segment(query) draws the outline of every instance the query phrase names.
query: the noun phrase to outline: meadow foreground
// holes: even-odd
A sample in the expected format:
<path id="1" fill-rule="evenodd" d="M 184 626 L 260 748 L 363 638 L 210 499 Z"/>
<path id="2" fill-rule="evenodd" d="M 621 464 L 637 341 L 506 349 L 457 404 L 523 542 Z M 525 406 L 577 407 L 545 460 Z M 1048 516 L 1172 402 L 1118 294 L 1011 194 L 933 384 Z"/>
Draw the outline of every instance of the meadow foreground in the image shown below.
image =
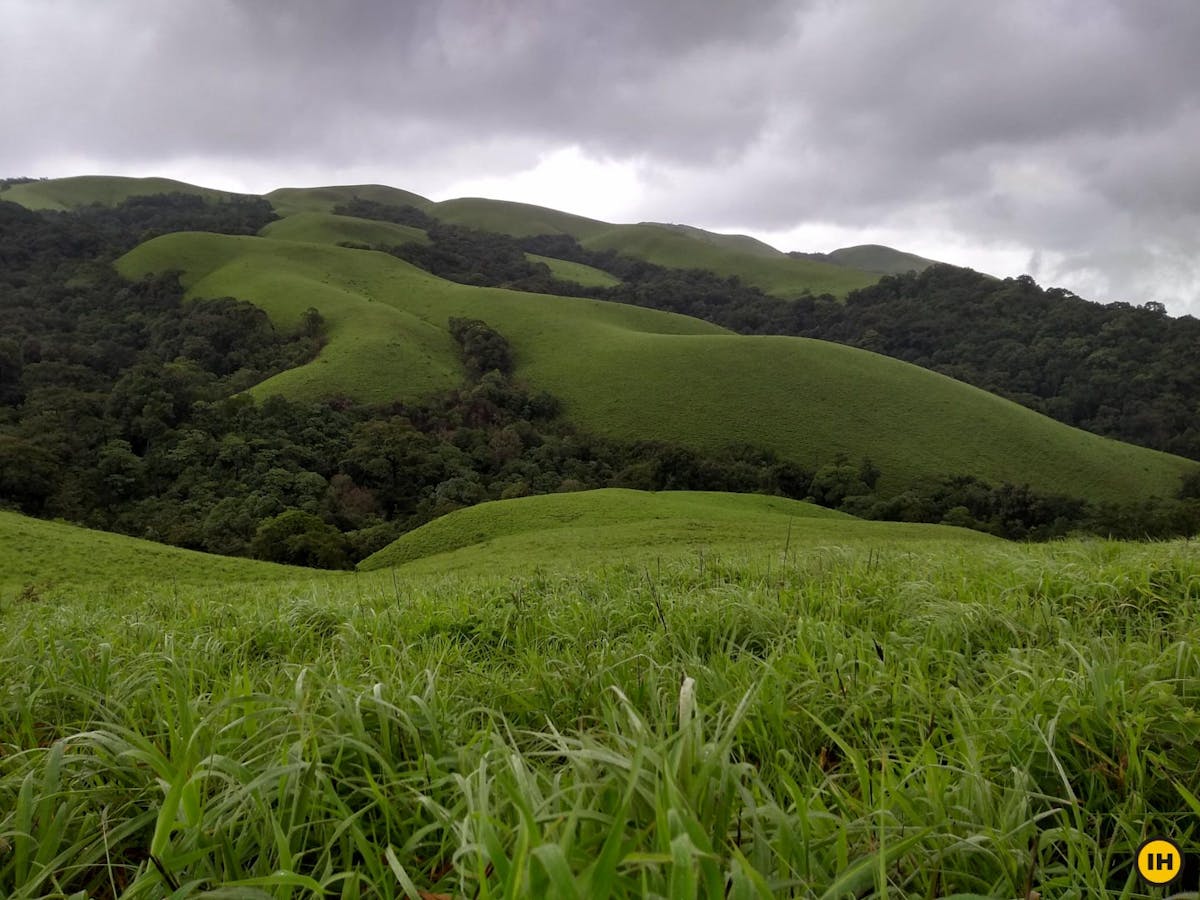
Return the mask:
<path id="1" fill-rule="evenodd" d="M 1033 546 L 937 540 L 897 545 L 792 544 L 754 553 L 682 550 L 653 561 L 554 566 L 528 559 L 525 575 L 440 575 L 401 568 L 330 576 L 280 568 L 274 579 L 209 581 L 187 568 L 124 584 L 64 583 L 3 592 L 0 647 L 0 894 L 15 897 L 80 896 L 465 897 L 1149 896 L 1132 870 L 1132 852 L 1145 837 L 1164 833 L 1185 844 L 1200 832 L 1200 560 L 1190 543 L 1140 545 L 1093 541 Z"/>

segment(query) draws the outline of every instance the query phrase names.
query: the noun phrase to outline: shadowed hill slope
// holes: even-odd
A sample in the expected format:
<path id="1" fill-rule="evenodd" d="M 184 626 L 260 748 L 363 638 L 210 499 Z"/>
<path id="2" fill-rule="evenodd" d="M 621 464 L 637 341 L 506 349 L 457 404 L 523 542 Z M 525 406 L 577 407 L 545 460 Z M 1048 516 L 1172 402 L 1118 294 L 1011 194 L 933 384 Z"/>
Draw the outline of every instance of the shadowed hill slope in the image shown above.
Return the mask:
<path id="1" fill-rule="evenodd" d="M 356 198 L 393 205 L 409 205 L 424 209 L 433 205 L 431 201 L 421 195 L 385 185 L 367 184 L 303 188 L 280 188 L 263 195 L 282 217 L 301 212 L 329 212 L 336 206 L 347 203 Z"/>

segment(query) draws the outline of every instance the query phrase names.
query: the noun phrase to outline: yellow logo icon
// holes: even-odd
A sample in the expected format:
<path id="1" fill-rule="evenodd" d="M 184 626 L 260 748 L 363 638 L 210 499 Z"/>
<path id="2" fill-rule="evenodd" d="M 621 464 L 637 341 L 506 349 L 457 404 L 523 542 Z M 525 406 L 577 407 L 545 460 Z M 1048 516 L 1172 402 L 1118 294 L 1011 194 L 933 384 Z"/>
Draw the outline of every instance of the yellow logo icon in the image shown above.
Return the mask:
<path id="1" fill-rule="evenodd" d="M 1143 879 L 1152 884 L 1163 885 L 1170 883 L 1182 874 L 1183 856 L 1178 845 L 1167 839 L 1155 838 L 1144 842 L 1137 851 L 1136 868 Z"/>

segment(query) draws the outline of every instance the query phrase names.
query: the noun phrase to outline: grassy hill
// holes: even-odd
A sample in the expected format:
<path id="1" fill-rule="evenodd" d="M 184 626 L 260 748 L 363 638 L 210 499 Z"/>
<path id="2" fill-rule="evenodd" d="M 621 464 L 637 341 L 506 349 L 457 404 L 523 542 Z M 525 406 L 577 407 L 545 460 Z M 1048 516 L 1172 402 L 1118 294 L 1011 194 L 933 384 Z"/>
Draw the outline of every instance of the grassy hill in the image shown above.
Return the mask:
<path id="1" fill-rule="evenodd" d="M 814 505 L 778 497 L 704 492 L 649 492 L 607 489 L 572 493 L 544 495 L 486 503 L 453 512 L 407 534 L 359 564 L 362 571 L 405 565 L 407 571 L 497 571 L 556 562 L 584 566 L 619 560 L 626 563 L 684 552 L 744 553 L 771 547 L 778 551 L 807 552 L 817 546 L 898 543 L 935 540 L 981 542 L 997 540 L 967 529 L 865 521 Z"/>
<path id="2" fill-rule="evenodd" d="M 268 224 L 262 231 L 262 236 L 282 240 L 328 244 L 355 243 L 393 246 L 411 242 L 428 243 L 429 239 L 425 232 L 418 228 L 386 222 L 332 214 L 323 212 L 299 212 Z"/>
<path id="3" fill-rule="evenodd" d="M 710 450 L 734 443 L 753 443 L 809 465 L 827 463 L 839 452 L 870 456 L 883 471 L 882 490 L 895 491 L 923 476 L 971 473 L 993 481 L 1028 483 L 1036 489 L 1101 500 L 1173 494 L 1192 462 L 1077 431 L 1011 402 L 912 365 L 841 345 L 795 338 L 739 336 L 692 318 L 603 302 L 465 286 L 441 280 L 386 254 L 261 238 L 173 233 L 146 243 L 121 259 L 120 269 L 128 275 L 182 268 L 191 296 L 237 296 L 259 304 L 281 325 L 292 326 L 307 306 L 317 306 L 330 324 L 330 342 L 316 362 L 271 378 L 255 391 L 310 398 L 340 393 L 362 400 L 413 398 L 458 384 L 462 373 L 446 322 L 451 315 L 482 318 L 511 340 L 520 377 L 559 396 L 570 419 L 586 429 L 620 438 L 668 440 Z"/>
<path id="4" fill-rule="evenodd" d="M 882 245 L 868 244 L 837 249 L 827 254 L 794 252 L 789 255 L 795 258 L 826 262 L 863 272 L 876 273 L 881 275 L 900 274 L 912 270 L 921 271 L 937 262 L 917 255 L 901 251 Z"/>
<path id="5" fill-rule="evenodd" d="M 424 209 L 433 205 L 429 199 L 417 194 L 389 186 L 373 184 L 300 188 L 280 188 L 263 195 L 282 217 L 301 212 L 329 212 L 335 207 L 356 198 L 394 205 L 409 205 Z"/>
<path id="6" fill-rule="evenodd" d="M 898 274 L 911 270 L 920 271 L 935 263 L 936 261 L 881 245 L 860 245 L 833 250 L 828 258 L 836 264 L 864 271 L 885 274 Z"/>
<path id="7" fill-rule="evenodd" d="M 85 584 L 93 588 L 112 585 L 127 586 L 144 582 L 206 584 L 227 582 L 275 581 L 313 576 L 311 570 L 197 552 L 121 535 L 27 517 L 13 512 L 0 511 L 0 595 L 7 599 L 29 583 L 41 588 Z"/>
<path id="8" fill-rule="evenodd" d="M 13 185 L 0 193 L 0 200 L 16 203 L 31 209 L 64 210 L 96 203 L 114 205 L 134 196 L 168 193 L 183 193 L 197 195 L 214 200 L 234 196 L 229 192 L 202 187 L 164 178 L 135 178 L 115 176 L 76 176 Z"/>

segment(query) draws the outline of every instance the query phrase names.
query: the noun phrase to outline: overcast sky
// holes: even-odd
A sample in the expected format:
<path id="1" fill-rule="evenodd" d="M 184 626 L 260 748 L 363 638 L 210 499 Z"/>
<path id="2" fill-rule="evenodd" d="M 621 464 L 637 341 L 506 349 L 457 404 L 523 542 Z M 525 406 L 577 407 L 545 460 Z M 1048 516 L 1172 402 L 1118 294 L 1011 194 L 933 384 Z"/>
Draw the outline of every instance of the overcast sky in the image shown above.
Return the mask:
<path id="1" fill-rule="evenodd" d="M 1196 0 L 794 0 L 579 0 L 0 0 L 0 175 L 153 174 L 254 193 L 286 185 L 383 182 L 440 199 L 468 195 L 524 200 L 614 221 L 670 221 L 754 234 L 786 250 L 829 250 L 852 243 L 883 243 L 1002 275 L 1028 274 L 1097 300 L 1162 301 L 1175 313 L 1200 313 L 1200 6 Z"/>

